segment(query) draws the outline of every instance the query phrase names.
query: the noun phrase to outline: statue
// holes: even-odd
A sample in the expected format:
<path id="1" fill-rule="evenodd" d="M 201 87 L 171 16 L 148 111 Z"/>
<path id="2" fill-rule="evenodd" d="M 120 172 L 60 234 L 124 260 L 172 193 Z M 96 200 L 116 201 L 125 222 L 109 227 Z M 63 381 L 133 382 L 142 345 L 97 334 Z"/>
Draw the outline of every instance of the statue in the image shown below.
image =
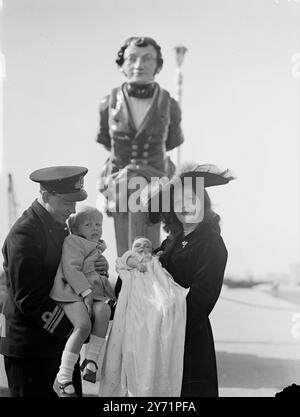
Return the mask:
<path id="1" fill-rule="evenodd" d="M 122 85 L 113 89 L 101 102 L 100 109 L 100 127 L 97 140 L 110 154 L 101 173 L 99 188 L 106 198 L 106 208 L 107 214 L 113 216 L 114 220 L 118 257 L 131 247 L 134 236 L 144 236 L 151 240 L 155 248 L 160 245 L 160 224 L 152 224 L 149 220 L 148 212 L 132 212 L 128 206 L 128 199 L 133 191 L 128 184 L 132 178 L 141 177 L 149 184 L 152 178 L 172 177 L 176 167 L 166 153 L 182 144 L 184 140 L 181 125 L 181 112 L 178 104 L 174 98 L 155 81 L 155 76 L 161 71 L 163 64 L 161 49 L 154 39 L 147 37 L 131 37 L 125 41 L 124 45 L 119 50 L 116 62 L 126 79 Z M 122 198 L 126 200 L 125 210 L 120 209 Z M 125 184 L 126 188 L 126 193 L 120 189 Z"/>

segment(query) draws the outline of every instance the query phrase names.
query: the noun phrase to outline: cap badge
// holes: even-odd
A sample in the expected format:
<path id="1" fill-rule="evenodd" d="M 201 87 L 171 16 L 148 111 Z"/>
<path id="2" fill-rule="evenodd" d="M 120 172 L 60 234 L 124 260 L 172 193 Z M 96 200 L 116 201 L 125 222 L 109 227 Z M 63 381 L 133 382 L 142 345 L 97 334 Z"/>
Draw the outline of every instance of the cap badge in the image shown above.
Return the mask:
<path id="1" fill-rule="evenodd" d="M 81 176 L 78 181 L 74 184 L 74 188 L 77 190 L 81 190 L 82 189 L 84 185 L 84 181 L 83 176 Z"/>

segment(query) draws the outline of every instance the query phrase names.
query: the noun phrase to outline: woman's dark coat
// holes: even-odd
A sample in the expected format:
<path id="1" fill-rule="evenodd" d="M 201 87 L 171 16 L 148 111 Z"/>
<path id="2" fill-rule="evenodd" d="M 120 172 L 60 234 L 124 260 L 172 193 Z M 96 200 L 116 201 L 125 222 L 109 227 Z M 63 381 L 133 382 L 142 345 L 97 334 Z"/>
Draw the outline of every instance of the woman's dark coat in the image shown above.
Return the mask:
<path id="1" fill-rule="evenodd" d="M 162 263 L 177 283 L 186 288 L 190 288 L 187 298 L 187 318 L 185 344 L 182 396 L 218 396 L 218 388 L 216 363 L 214 343 L 209 316 L 217 301 L 221 290 L 227 258 L 227 251 L 221 236 L 206 225 L 201 224 L 197 229 L 185 237 L 181 233 L 172 242 L 168 237 L 158 250 L 165 250 L 160 259 Z M 120 279 L 116 286 L 116 294 L 120 289 Z"/>
<path id="2" fill-rule="evenodd" d="M 184 367 L 182 391 L 182 396 L 218 396 L 217 371 L 213 336 L 209 319 L 209 315 L 214 307 L 221 290 L 227 258 L 227 251 L 221 236 L 207 225 L 201 224 L 197 229 L 185 237 L 181 233 L 172 242 L 164 241 L 162 245 L 164 253 L 161 257 L 162 264 L 173 277 L 175 281 L 185 288 L 190 288 L 187 298 L 187 317 L 184 358 Z"/>

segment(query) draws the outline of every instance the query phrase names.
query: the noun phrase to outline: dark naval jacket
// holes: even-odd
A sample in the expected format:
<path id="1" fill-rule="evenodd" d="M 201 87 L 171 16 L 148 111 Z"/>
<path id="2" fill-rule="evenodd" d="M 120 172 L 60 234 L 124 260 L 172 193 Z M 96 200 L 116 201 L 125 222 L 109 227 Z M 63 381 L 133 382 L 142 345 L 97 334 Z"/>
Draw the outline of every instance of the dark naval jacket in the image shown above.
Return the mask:
<path id="1" fill-rule="evenodd" d="M 97 141 L 105 146 L 106 149 L 111 151 L 111 155 L 109 159 L 107 170 L 104 175 L 106 176 L 114 173 L 130 164 L 135 164 L 145 166 L 150 166 L 158 170 L 163 175 L 168 172 L 166 152 L 173 149 L 181 144 L 184 140 L 180 124 L 181 120 L 181 112 L 178 104 L 174 99 L 170 97 L 169 93 L 156 84 L 156 89 L 151 106 L 142 123 L 137 131 L 135 127 L 126 98 L 125 87 L 126 83 L 121 86 L 113 89 L 111 93 L 102 100 L 100 108 L 100 129 L 97 137 Z"/>
<path id="2" fill-rule="evenodd" d="M 3 246 L 4 266 L 7 282 L 7 293 L 3 308 L 2 327 L 0 342 L 0 353 L 7 356 L 16 357 L 54 357 L 61 354 L 67 338 L 74 328 L 61 307 L 57 306 L 53 300 L 48 297 L 52 287 L 61 256 L 62 246 L 65 237 L 68 233 L 64 227 L 55 222 L 51 216 L 36 200 L 30 208 L 26 210 L 13 226 L 8 235 Z"/>

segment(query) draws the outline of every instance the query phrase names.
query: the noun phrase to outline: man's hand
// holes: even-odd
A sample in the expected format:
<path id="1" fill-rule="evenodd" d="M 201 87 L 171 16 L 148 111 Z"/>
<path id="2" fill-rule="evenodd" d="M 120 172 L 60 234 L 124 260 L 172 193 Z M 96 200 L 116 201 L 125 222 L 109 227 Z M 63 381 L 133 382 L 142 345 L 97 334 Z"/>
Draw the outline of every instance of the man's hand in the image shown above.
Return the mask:
<path id="1" fill-rule="evenodd" d="M 107 261 L 105 257 L 102 254 L 95 262 L 95 270 L 100 274 L 102 273 L 100 272 L 108 271 L 109 266 Z"/>
<path id="2" fill-rule="evenodd" d="M 93 295 L 94 294 L 90 293 L 85 297 L 84 297 L 83 301 L 87 308 L 89 316 L 91 317 L 92 313 L 93 299 Z"/>

